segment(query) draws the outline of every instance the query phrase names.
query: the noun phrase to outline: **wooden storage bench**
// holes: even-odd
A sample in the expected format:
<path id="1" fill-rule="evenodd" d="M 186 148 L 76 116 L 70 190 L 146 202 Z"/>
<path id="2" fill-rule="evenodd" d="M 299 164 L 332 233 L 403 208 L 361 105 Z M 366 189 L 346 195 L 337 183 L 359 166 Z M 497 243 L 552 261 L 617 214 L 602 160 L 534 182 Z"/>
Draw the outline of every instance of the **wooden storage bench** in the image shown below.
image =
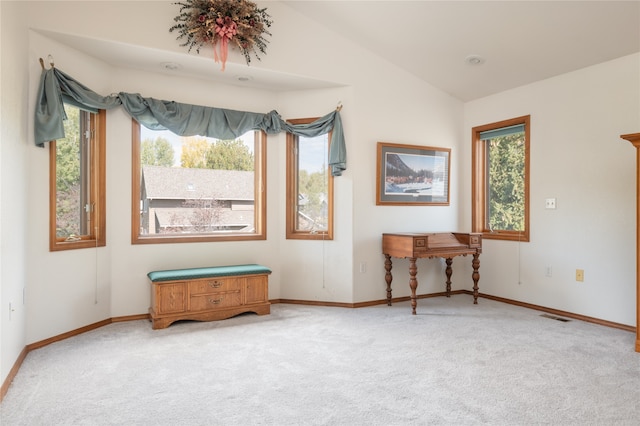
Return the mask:
<path id="1" fill-rule="evenodd" d="M 177 320 L 189 320 L 208 321 L 226 319 L 245 312 L 254 312 L 259 315 L 270 314 L 270 304 L 268 300 L 268 275 L 272 272 L 269 268 L 255 264 L 240 265 L 152 271 L 147 274 L 151 284 L 151 304 L 149 311 L 153 329 L 165 328 Z"/>

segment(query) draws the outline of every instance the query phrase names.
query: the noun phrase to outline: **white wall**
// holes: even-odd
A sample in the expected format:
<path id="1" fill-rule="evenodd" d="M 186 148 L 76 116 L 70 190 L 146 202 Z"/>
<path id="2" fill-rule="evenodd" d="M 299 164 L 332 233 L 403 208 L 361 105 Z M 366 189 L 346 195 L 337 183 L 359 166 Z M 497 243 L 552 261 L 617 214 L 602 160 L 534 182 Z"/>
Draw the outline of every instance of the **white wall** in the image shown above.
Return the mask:
<path id="1" fill-rule="evenodd" d="M 524 115 L 531 114 L 530 243 L 485 241 L 481 262 L 481 292 L 629 325 L 635 325 L 635 179 L 635 147 L 618 136 L 640 131 L 640 57 L 636 54 L 542 81 L 465 104 L 464 152 L 465 162 L 463 180 L 470 183 L 471 127 Z M 557 198 L 557 210 L 545 210 L 545 198 Z M 575 282 L 575 269 L 585 270 L 585 282 Z M 461 200 L 470 200 L 470 185 L 465 185 Z M 471 221 L 469 205 L 464 208 L 466 224 Z M 552 267 L 552 277 L 545 277 L 546 267 Z"/>
<path id="2" fill-rule="evenodd" d="M 367 86 L 358 95 L 355 121 L 360 124 L 357 142 L 350 145 L 350 167 L 353 173 L 354 189 L 353 197 L 354 219 L 353 233 L 354 255 L 354 300 L 358 302 L 384 299 L 386 295 L 384 260 L 382 253 L 382 233 L 397 232 L 415 232 L 468 231 L 469 224 L 460 222 L 459 188 L 462 183 L 459 178 L 460 168 L 460 147 L 463 141 L 460 131 L 462 127 L 462 103 L 441 92 L 386 64 L 378 69 L 379 73 L 361 76 L 362 84 Z M 377 142 L 381 142 L 451 148 L 450 206 L 375 206 Z M 440 273 L 442 264 L 439 260 L 419 259 L 418 264 L 418 294 L 444 291 L 444 279 Z M 408 284 L 408 260 L 393 259 L 393 296 L 408 296 L 410 292 Z M 470 277 L 460 268 L 455 268 L 453 280 L 456 287 L 458 280 Z M 464 264 L 465 260 L 454 260 L 455 265 Z M 359 270 L 364 263 L 364 273 Z"/>
<path id="3" fill-rule="evenodd" d="M 29 57 L 26 63 L 28 70 L 30 95 L 28 99 L 29 115 L 29 138 L 25 141 L 31 171 L 29 175 L 28 207 L 23 214 L 28 218 L 27 263 L 26 273 L 27 281 L 27 339 L 29 343 L 81 327 L 110 317 L 110 278 L 109 258 L 112 250 L 110 246 L 92 249 L 50 252 L 48 239 L 49 231 L 48 215 L 49 209 L 49 146 L 38 148 L 34 146 L 32 120 L 36 93 L 41 72 L 38 58 L 43 57 L 48 68 L 51 54 L 57 66 L 64 71 L 62 64 L 74 63 L 74 71 L 82 75 L 81 81 L 99 93 L 110 93 L 110 76 L 112 71 L 108 65 L 30 31 L 29 36 Z"/>
<path id="4" fill-rule="evenodd" d="M 348 151 L 348 170 L 335 180 L 335 240 L 321 243 L 305 241 L 283 241 L 279 250 L 293 262 L 281 266 L 284 274 L 282 282 L 283 298 L 337 302 L 359 302 L 384 299 L 386 295 L 381 239 L 382 232 L 411 231 L 443 231 L 460 229 L 457 198 L 459 181 L 456 175 L 462 118 L 462 103 L 399 69 L 392 63 L 380 60 L 357 46 L 328 32 L 322 27 L 292 14 L 295 19 L 287 22 L 287 30 L 292 34 L 313 34 L 312 38 L 287 39 L 288 48 L 268 55 L 264 63 L 276 67 L 286 65 L 282 70 L 345 83 L 347 87 L 319 93 L 288 93 L 282 96 L 281 113 L 292 118 L 306 117 L 305 107 L 320 100 L 322 104 L 339 101 L 344 105 L 342 112 Z M 452 159 L 451 205 L 438 207 L 381 207 L 375 205 L 377 141 L 452 148 Z M 419 278 L 421 282 L 419 294 L 444 290 L 442 277 L 433 275 L 441 270 L 438 261 L 425 261 L 420 264 Z M 394 296 L 408 295 L 408 264 L 399 259 L 394 274 Z M 291 51 L 301 56 L 293 63 L 287 58 Z M 281 216 L 281 235 L 284 235 L 284 212 Z M 283 188 L 285 176 L 282 172 L 280 181 Z M 359 272 L 362 263 L 366 272 Z M 284 158 L 284 150 L 279 157 Z M 281 202 L 284 206 L 284 193 Z"/>
<path id="5" fill-rule="evenodd" d="M 146 313 L 149 306 L 149 285 L 145 274 L 151 270 L 221 264 L 244 263 L 260 263 L 271 266 L 278 264 L 276 239 L 249 242 L 146 245 L 131 245 L 131 118 L 121 109 L 115 109 L 107 112 L 107 246 L 103 248 L 49 253 L 47 238 L 48 222 L 42 212 L 48 212 L 48 151 L 31 147 L 30 157 L 34 170 L 31 180 L 45 184 L 33 185 L 31 192 L 30 218 L 35 230 L 30 239 L 29 256 L 39 261 L 39 267 L 29 269 L 28 286 L 29 300 L 28 341 L 38 341 L 106 318 Z M 111 67 L 107 64 L 32 32 L 31 38 L 34 54 L 44 56 L 51 52 L 58 67 L 99 93 L 106 94 L 120 91 L 141 93 L 145 96 L 196 104 L 266 112 L 276 107 L 272 92 L 221 86 L 197 80 L 173 78 L 163 75 Z M 274 151 L 277 146 L 271 142 L 267 148 L 268 170 L 277 170 L 278 162 Z M 279 271 L 275 266 L 269 297 L 278 298 Z M 39 66 L 33 57 L 38 69 L 32 70 L 30 84 L 35 88 L 38 82 Z M 267 191 L 277 193 L 276 179 L 267 179 Z M 267 203 L 269 218 L 277 215 L 276 205 Z"/>
<path id="6" fill-rule="evenodd" d="M 1 41 L 0 108 L 1 114 L 0 137 L 0 312 L 0 378 L 4 379 L 25 345 L 26 309 L 23 299 L 23 291 L 26 281 L 25 276 L 29 267 L 27 253 L 27 245 L 29 230 L 26 214 L 29 195 L 29 175 L 31 168 L 28 157 L 27 136 L 27 124 L 31 116 L 24 100 L 30 96 L 27 81 L 24 76 L 28 74 L 27 62 L 28 50 L 28 34 L 26 28 L 26 14 L 22 4 L 1 2 Z M 8 310 L 11 303 L 13 311 Z"/>
<path id="7" fill-rule="evenodd" d="M 131 176 L 130 119 L 120 108 L 107 113 L 107 248 L 50 253 L 45 237 L 48 223 L 40 214 L 47 211 L 48 187 L 35 183 L 30 190 L 29 218 L 35 229 L 29 240 L 29 258 L 38 259 L 40 267 L 28 269 L 29 310 L 26 341 L 38 341 L 106 318 L 146 313 L 149 305 L 149 288 L 145 274 L 154 269 L 251 262 L 268 264 L 274 271 L 270 278 L 270 298 L 311 300 L 348 303 L 385 297 L 379 239 L 385 222 L 394 222 L 398 208 L 374 214 L 375 144 L 381 134 L 387 141 L 452 147 L 455 151 L 461 120 L 462 103 L 402 72 L 392 64 L 380 60 L 355 45 L 336 36 L 277 2 L 269 2 L 269 11 L 277 25 L 273 30 L 273 37 L 263 61 L 251 65 L 328 81 L 336 81 L 334 89 L 277 92 L 226 86 L 203 80 L 181 78 L 111 66 L 101 61 L 99 51 L 93 58 L 43 36 L 38 30 L 70 32 L 65 22 L 55 17 L 76 16 L 73 32 L 88 37 L 108 39 L 186 54 L 160 22 L 171 22 L 177 10 L 162 3 L 150 8 L 151 3 L 97 2 L 93 4 L 46 2 L 31 8 L 30 87 L 36 89 L 40 72 L 37 58 L 52 53 L 56 66 L 99 93 L 138 92 L 144 96 L 226 108 L 263 112 L 277 109 L 285 119 L 323 116 L 341 102 L 348 156 L 348 170 L 335 180 L 335 237 L 333 241 L 297 241 L 285 239 L 285 134 L 267 138 L 267 240 L 251 242 L 145 245 L 130 245 Z M 440 224 L 438 229 L 457 229 L 457 202 L 448 207 L 407 209 L 408 220 L 426 217 Z M 48 182 L 48 151 L 31 148 L 29 154 L 34 171 L 32 182 Z M 359 284 L 354 283 L 354 249 L 367 259 L 371 274 L 357 274 Z M 97 14 L 119 18 L 118 26 L 88 24 L 84 18 Z M 360 231 L 356 231 L 355 218 L 366 214 L 376 222 L 358 221 Z M 354 233 L 362 234 L 360 247 L 354 248 Z M 452 200 L 456 197 L 458 181 L 452 178 Z M 356 187 L 353 176 L 360 176 Z M 211 72 L 219 72 L 213 63 Z M 161 62 L 162 50 L 157 50 Z"/>
<path id="8" fill-rule="evenodd" d="M 386 296 L 381 241 L 382 232 L 470 230 L 470 127 L 523 114 L 532 114 L 532 242 L 515 247 L 511 243 L 487 242 L 481 260 L 481 288 L 483 292 L 633 325 L 634 307 L 634 151 L 618 134 L 638 132 L 638 56 L 614 61 L 465 105 L 301 16 L 279 2 L 267 3 L 275 23 L 267 55 L 253 66 L 337 83 L 333 89 L 280 92 L 243 89 L 195 79 L 182 79 L 108 65 L 100 60 L 100 51 L 93 58 L 51 40 L 33 30 L 43 29 L 139 45 L 165 52 L 187 54 L 168 31 L 177 7 L 170 2 L 52 2 L 0 2 L 2 30 L 0 182 L 0 255 L 0 377 L 3 381 L 25 344 L 39 341 L 107 318 L 145 313 L 150 303 L 146 273 L 152 269 L 243 262 L 262 262 L 275 270 L 270 279 L 270 298 L 299 299 L 346 303 L 379 300 Z M 107 248 L 52 253 L 48 251 L 48 150 L 32 146 L 33 103 L 40 72 L 39 58 L 52 53 L 57 66 L 99 93 L 127 91 L 164 99 L 259 112 L 277 109 L 285 119 L 324 115 L 342 101 L 349 170 L 335 180 L 335 239 L 331 241 L 293 241 L 284 239 L 285 173 L 284 134 L 269 138 L 267 153 L 267 240 L 251 242 L 143 245 L 130 245 L 130 120 L 120 108 L 107 113 Z M 452 148 L 451 205 L 434 207 L 375 206 L 376 145 L 378 141 Z M 442 263 L 436 260 L 419 261 L 419 294 L 443 290 Z M 394 261 L 394 296 L 409 295 L 407 262 Z M 454 288 L 469 288 L 470 259 L 455 260 Z M 20 299 L 26 286 L 27 301 L 8 322 L 8 300 Z M 542 208 L 544 197 L 557 197 L 558 209 L 550 213 Z M 571 279 L 575 268 L 586 269 L 585 283 L 577 285 Z M 544 278 L 544 267 L 553 267 L 553 278 Z M 242 63 L 242 58 L 232 53 L 230 60 Z M 74 16 L 74 26 L 68 26 L 68 16 Z"/>
<path id="9" fill-rule="evenodd" d="M 111 316 L 120 316 L 147 312 L 149 302 L 149 286 L 146 275 L 151 270 L 242 263 L 259 263 L 271 267 L 274 271 L 270 278 L 270 297 L 276 299 L 280 273 L 278 266 L 277 243 L 274 230 L 269 225 L 277 214 L 277 206 L 271 199 L 278 189 L 272 175 L 278 168 L 278 159 L 275 153 L 278 145 L 269 137 L 267 143 L 267 220 L 267 241 L 253 241 L 249 242 L 143 245 L 130 245 L 131 212 L 131 178 L 130 174 L 131 154 L 131 119 L 121 108 L 108 115 L 108 140 L 111 144 L 107 156 L 108 187 L 107 192 L 108 245 L 112 247 L 110 267 L 111 271 L 112 305 Z M 266 112 L 278 107 L 274 103 L 274 95 L 270 92 L 216 85 L 191 79 L 180 79 L 129 70 L 119 69 L 112 74 L 112 91 L 137 92 L 149 97 L 177 100 L 181 102 L 260 112 Z"/>
<path id="10" fill-rule="evenodd" d="M 279 241 L 280 267 L 282 272 L 280 297 L 284 299 L 321 301 L 328 302 L 352 302 L 352 285 L 351 281 L 352 257 L 351 231 L 352 227 L 352 165 L 354 161 L 347 159 L 348 169 L 342 176 L 334 177 L 334 240 L 328 241 L 286 240 L 286 217 L 285 213 L 286 195 L 284 190 L 286 183 L 286 170 L 283 166 L 286 155 L 285 135 L 281 135 L 278 144 L 277 156 L 280 160 L 275 191 L 270 194 L 277 194 L 277 199 L 272 199 L 279 207 L 277 216 L 276 237 Z M 345 128 L 345 137 L 347 144 L 348 158 L 353 158 L 351 153 L 355 130 L 351 123 L 354 107 L 353 88 L 341 87 L 328 90 L 313 90 L 282 93 L 280 97 L 279 110 L 284 117 L 288 119 L 317 117 L 316 111 L 323 105 L 336 105 L 341 101 L 344 106 L 341 115 Z"/>

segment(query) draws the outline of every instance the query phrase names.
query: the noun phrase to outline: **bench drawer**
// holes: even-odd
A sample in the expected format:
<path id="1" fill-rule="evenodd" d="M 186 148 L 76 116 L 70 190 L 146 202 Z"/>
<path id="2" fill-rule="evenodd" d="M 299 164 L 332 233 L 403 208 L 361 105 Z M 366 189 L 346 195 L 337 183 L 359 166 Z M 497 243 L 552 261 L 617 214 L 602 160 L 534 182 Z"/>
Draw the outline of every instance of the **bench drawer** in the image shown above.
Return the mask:
<path id="1" fill-rule="evenodd" d="M 235 292 L 230 292 L 216 293 L 194 296 L 190 297 L 190 311 L 202 311 L 212 309 L 216 309 L 236 306 L 240 306 L 241 302 L 241 294 L 239 290 Z"/>
<path id="2" fill-rule="evenodd" d="M 234 278 L 209 278 L 211 279 L 198 280 L 189 282 L 189 294 L 192 295 L 205 294 L 224 291 L 240 291 L 240 283 L 238 279 Z"/>

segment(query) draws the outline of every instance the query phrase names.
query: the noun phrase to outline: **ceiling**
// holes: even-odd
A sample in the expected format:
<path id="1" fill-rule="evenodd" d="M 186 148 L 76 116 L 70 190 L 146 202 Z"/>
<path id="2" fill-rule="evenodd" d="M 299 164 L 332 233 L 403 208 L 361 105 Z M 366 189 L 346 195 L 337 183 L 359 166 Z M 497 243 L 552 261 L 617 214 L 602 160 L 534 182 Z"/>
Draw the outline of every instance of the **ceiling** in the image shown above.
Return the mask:
<path id="1" fill-rule="evenodd" d="M 95 56 L 99 51 L 99 59 L 111 65 L 119 67 L 211 81 L 244 87 L 275 91 L 287 90 L 317 89 L 335 87 L 335 83 L 312 79 L 301 76 L 268 70 L 256 67 L 247 67 L 244 62 L 227 62 L 225 72 L 212 72 L 212 68 L 218 70 L 220 64 L 214 64 L 211 56 L 182 53 L 161 50 L 109 40 L 90 38 L 82 36 L 45 30 L 33 30 L 44 36 L 80 51 L 89 56 Z"/>
<path id="2" fill-rule="evenodd" d="M 465 102 L 630 54 L 640 51 L 640 1 L 358 1 L 312 1 L 298 0 L 282 2 L 291 8 L 432 85 Z M 315 89 L 336 86 L 334 83 L 247 66 L 243 63 L 228 62 L 226 73 L 211 73 L 211 58 L 146 48 L 128 44 L 48 31 L 37 32 L 90 55 L 98 51 L 102 60 L 117 66 L 219 81 L 224 83 L 271 90 Z M 470 64 L 465 60 L 470 56 L 478 56 L 480 64 Z M 177 64 L 180 68 L 172 69 L 165 64 Z"/>
<path id="3" fill-rule="evenodd" d="M 453 1 L 284 1 L 290 7 L 404 69 L 410 73 L 463 101 L 468 101 L 634 53 L 640 51 L 640 1 Z M 469 64 L 464 60 L 471 55 L 480 57 L 480 64 Z"/>

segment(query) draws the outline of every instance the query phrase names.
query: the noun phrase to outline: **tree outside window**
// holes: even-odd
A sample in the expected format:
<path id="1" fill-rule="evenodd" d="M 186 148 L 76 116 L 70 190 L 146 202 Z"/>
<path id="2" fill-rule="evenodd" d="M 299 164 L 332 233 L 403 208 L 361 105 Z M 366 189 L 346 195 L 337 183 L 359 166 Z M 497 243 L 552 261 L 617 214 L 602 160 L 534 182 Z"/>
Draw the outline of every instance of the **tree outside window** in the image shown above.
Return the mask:
<path id="1" fill-rule="evenodd" d="M 329 240 L 333 238 L 333 181 L 328 164 L 328 157 L 331 133 L 312 137 L 305 137 L 287 133 L 287 176 L 286 237 L 290 239 L 318 239 Z M 298 119 L 289 121 L 294 124 L 307 124 L 316 119 Z"/>
<path id="2" fill-rule="evenodd" d="M 54 251 L 101 246 L 105 246 L 105 152 L 104 148 L 105 134 L 105 111 L 87 111 L 65 103 L 66 118 L 64 122 L 65 138 L 50 142 L 50 250 Z"/>
<path id="3" fill-rule="evenodd" d="M 473 232 L 483 232 L 485 238 L 525 241 L 529 240 L 529 115 L 513 119 L 476 127 L 472 129 L 473 147 L 472 175 L 473 205 Z"/>

